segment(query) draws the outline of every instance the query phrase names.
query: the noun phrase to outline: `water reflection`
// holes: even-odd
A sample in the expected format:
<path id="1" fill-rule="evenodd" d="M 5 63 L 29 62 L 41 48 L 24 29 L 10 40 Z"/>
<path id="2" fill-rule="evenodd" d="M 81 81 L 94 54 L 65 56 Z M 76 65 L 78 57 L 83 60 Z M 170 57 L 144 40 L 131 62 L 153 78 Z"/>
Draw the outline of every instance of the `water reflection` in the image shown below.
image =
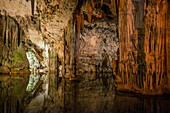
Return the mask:
<path id="1" fill-rule="evenodd" d="M 114 84 L 115 82 L 112 74 L 107 73 L 103 74 L 102 73 L 98 74 L 88 74 L 88 73 L 81 76 L 81 80 L 78 82 L 72 81 L 62 78 L 57 77 L 56 74 L 33 75 L 27 76 L 26 75 L 20 76 L 0 76 L 0 112 L 3 113 L 57 113 L 55 112 L 62 113 L 170 113 L 170 107 L 169 103 L 170 99 L 168 96 L 150 97 L 146 96 L 136 96 L 132 94 L 125 94 L 115 92 Z"/>
<path id="2" fill-rule="evenodd" d="M 28 82 L 27 88 L 26 90 L 31 93 L 33 97 L 27 106 L 24 112 L 25 113 L 37 113 L 42 111 L 43 110 L 44 102 L 47 97 L 48 100 L 48 90 L 49 78 L 48 74 L 44 74 L 40 76 L 39 74 L 31 74 L 29 80 L 29 84 Z"/>
<path id="3" fill-rule="evenodd" d="M 26 91 L 32 91 L 36 85 L 39 80 L 40 76 L 38 73 L 37 75 L 31 74 L 29 80 L 29 82 L 27 86 Z"/>
<path id="4" fill-rule="evenodd" d="M 0 75 L 0 113 L 23 113 L 24 109 L 25 109 L 25 105 L 27 101 L 24 100 L 24 99 L 26 95 L 26 89 L 28 82 L 28 75 L 11 76 L 7 75 Z"/>

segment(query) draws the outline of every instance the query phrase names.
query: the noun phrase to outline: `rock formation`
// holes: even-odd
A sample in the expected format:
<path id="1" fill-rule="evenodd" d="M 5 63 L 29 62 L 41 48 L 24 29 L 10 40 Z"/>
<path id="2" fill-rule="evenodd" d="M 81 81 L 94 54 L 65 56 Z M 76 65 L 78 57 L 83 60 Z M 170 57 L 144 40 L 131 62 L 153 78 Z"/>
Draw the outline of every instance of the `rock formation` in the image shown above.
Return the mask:
<path id="1" fill-rule="evenodd" d="M 1 31 L 0 40 L 0 73 L 21 72 L 28 72 L 29 66 L 28 60 L 26 56 L 26 52 L 34 52 L 35 56 L 39 63 L 44 62 L 48 65 L 49 71 L 57 73 L 57 77 L 59 72 L 58 68 L 62 64 L 62 77 L 79 75 L 84 72 L 110 72 L 111 69 L 116 76 L 117 82 L 117 90 L 123 90 L 132 91 L 145 94 L 161 94 L 170 92 L 170 71 L 169 36 L 169 17 L 168 0 L 1 0 L 0 9 L 0 33 Z M 42 57 L 44 52 L 46 57 Z"/>
<path id="2" fill-rule="evenodd" d="M 168 30 L 167 28 L 169 16 L 168 11 L 168 4 L 166 0 L 152 0 L 148 1 L 138 0 L 139 1 L 131 0 L 118 0 L 119 14 L 118 12 L 119 18 L 119 29 L 118 27 L 119 33 L 119 73 L 122 80 L 122 85 L 118 85 L 117 90 L 126 90 L 133 91 L 145 94 L 160 94 L 167 91 L 169 78 L 168 65 L 169 67 L 169 52 L 168 54 L 169 48 Z"/>
<path id="3" fill-rule="evenodd" d="M 1 34 L 0 39 L 1 40 L 0 43 L 0 73 L 7 73 L 12 72 L 17 73 L 17 72 L 22 70 L 22 72 L 27 72 L 28 70 L 28 61 L 26 56 L 24 40 L 25 40 L 25 36 L 24 32 L 16 20 L 9 16 L 4 16 L 0 15 L 1 31 L 0 29 Z"/>
<path id="4" fill-rule="evenodd" d="M 117 53 L 119 45 L 118 39 L 116 36 L 116 23 L 113 21 L 108 21 L 110 20 L 104 21 L 97 21 L 93 23 L 95 24 L 89 24 L 87 21 L 84 28 L 84 33 L 82 33 L 81 37 L 80 56 L 79 58 L 80 62 L 80 70 L 90 72 L 90 71 L 94 72 L 97 71 L 102 72 L 100 71 L 107 72 L 112 72 L 112 59 L 113 59 L 117 60 L 118 58 L 116 53 Z"/>

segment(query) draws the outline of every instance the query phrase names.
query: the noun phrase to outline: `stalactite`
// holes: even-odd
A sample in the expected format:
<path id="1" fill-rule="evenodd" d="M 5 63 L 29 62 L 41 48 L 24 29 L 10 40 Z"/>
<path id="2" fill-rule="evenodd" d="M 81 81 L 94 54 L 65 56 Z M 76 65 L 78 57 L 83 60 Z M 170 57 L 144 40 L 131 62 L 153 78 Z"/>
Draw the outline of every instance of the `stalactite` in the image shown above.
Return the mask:
<path id="1" fill-rule="evenodd" d="M 76 35 L 74 37 L 76 38 L 73 38 L 73 45 L 72 45 L 74 49 L 73 54 L 74 54 L 72 59 L 71 61 L 71 65 L 73 65 L 73 74 L 77 75 L 78 73 L 79 66 L 79 62 L 78 58 L 79 60 L 80 48 L 80 37 L 81 29 L 84 33 L 84 16 L 83 11 L 81 11 L 77 10 L 73 20 L 75 20 L 75 24 L 73 21 L 73 25 L 76 27 L 73 28 L 73 32 L 75 33 L 72 33 Z"/>
<path id="2" fill-rule="evenodd" d="M 64 52 L 63 58 L 64 56 L 63 62 L 64 66 L 63 64 L 63 71 L 62 75 L 65 76 L 66 71 L 65 73 L 66 69 L 65 71 L 66 59 L 66 35 L 67 37 L 66 30 L 68 28 L 65 28 L 64 31 L 64 37 L 63 35 L 64 39 L 64 50 L 63 54 Z"/>
<path id="3" fill-rule="evenodd" d="M 20 44 L 21 34 L 20 36 L 21 32 L 20 34 L 20 28 L 18 24 L 18 48 Z"/>
<path id="4" fill-rule="evenodd" d="M 145 51 L 148 56 L 149 59 L 145 62 L 147 62 L 147 65 L 151 65 L 152 68 L 150 72 L 152 77 L 155 72 L 156 72 L 156 75 L 153 76 L 156 76 L 156 88 L 157 86 L 162 84 L 163 76 L 165 72 L 165 68 L 166 68 L 164 64 L 165 64 L 164 53 L 165 55 L 165 46 L 164 48 L 165 43 L 165 39 L 164 34 L 166 34 L 165 31 L 165 25 L 162 23 L 165 23 L 165 17 L 162 15 L 167 15 L 162 13 L 166 13 L 166 8 L 159 10 L 158 11 L 156 7 L 155 9 L 157 10 L 153 10 L 155 6 L 149 7 L 151 5 L 148 1 L 145 6 L 146 9 L 151 11 L 153 12 L 149 12 L 145 14 L 147 15 L 146 22 L 146 34 L 150 34 L 148 35 L 146 35 L 145 42 L 149 44 L 150 45 L 146 46 L 146 50 Z M 155 56 L 155 60 L 153 58 L 151 61 L 152 55 L 155 51 L 156 52 Z M 155 32 L 156 27 L 158 27 L 158 38 L 154 36 L 157 35 L 157 32 Z M 159 1 L 157 5 L 159 9 L 159 4 L 161 4 L 160 6 L 163 4 L 160 2 Z M 153 81 L 151 76 L 149 79 L 149 81 Z M 158 15 L 156 15 L 156 12 L 158 12 Z M 151 16 L 154 19 L 150 19 Z M 149 66 L 147 71 L 149 71 Z M 153 87 L 151 86 L 150 86 L 151 88 Z M 148 42 L 150 41 L 151 43 Z M 154 61 L 156 60 L 156 62 Z M 155 41 L 156 40 L 158 41 Z M 156 67 L 155 65 L 156 64 Z"/>
<path id="5" fill-rule="evenodd" d="M 170 88 L 170 38 L 166 38 L 166 42 L 165 40 L 166 44 L 166 59 L 165 57 L 166 61 L 166 72 L 167 76 L 168 86 L 166 86 Z M 166 28 L 167 32 L 166 33 L 166 37 L 170 37 L 170 31 L 169 33 L 170 29 L 170 10 L 168 10 L 166 24 Z M 166 1 L 166 4 L 170 4 L 170 2 L 167 3 Z"/>
<path id="6" fill-rule="evenodd" d="M 38 28 L 40 32 L 41 32 L 41 21 L 40 16 L 38 20 L 39 26 Z"/>
<path id="7" fill-rule="evenodd" d="M 117 8 L 116 4 L 117 6 L 116 1 L 117 0 L 111 0 L 111 6 L 115 7 L 114 8 L 115 15 L 117 13 L 117 9 L 115 8 Z"/>
<path id="8" fill-rule="evenodd" d="M 2 30 L 2 40 L 1 47 L 3 47 L 0 51 L 0 59 L 2 63 L 1 64 L 0 68 L 1 68 L 0 70 L 2 70 L 1 66 L 7 67 L 7 70 L 1 71 L 0 73 L 9 73 L 10 71 L 11 66 L 14 70 L 15 66 L 15 63 L 18 62 L 14 60 L 16 60 L 16 56 L 14 56 L 22 51 L 22 50 L 20 51 L 21 48 L 23 49 L 22 47 L 18 49 L 21 39 L 23 42 L 24 38 L 24 34 L 22 29 L 20 29 L 19 24 L 15 19 L 9 16 L 6 15 L 2 16 L 1 14 L 0 19 L 1 22 L 0 23 L 4 23 L 2 24 L 1 24 L 3 29 Z M 25 56 L 23 54 L 19 54 L 20 56 L 25 58 Z M 26 66 L 28 62 L 24 61 L 27 63 L 24 64 L 23 62 L 23 66 L 28 67 Z M 10 57 L 15 57 L 13 58 Z M 20 62 L 22 61 L 17 61 Z M 20 69 L 19 70 L 20 72 Z"/>
<path id="9" fill-rule="evenodd" d="M 81 26 L 83 33 L 84 31 L 84 15 L 82 10 L 81 15 Z"/>
<path id="10" fill-rule="evenodd" d="M 80 36 L 80 32 L 81 28 L 80 30 L 82 21 L 81 17 L 81 13 L 80 13 L 76 15 L 77 27 L 77 36 L 79 40 Z"/>
<path id="11" fill-rule="evenodd" d="M 101 8 L 103 5 L 103 0 L 101 0 Z"/>
<path id="12" fill-rule="evenodd" d="M 4 44 L 6 44 L 6 35 L 7 23 L 7 17 L 5 15 L 5 23 L 4 27 L 5 25 L 4 32 Z"/>
<path id="13" fill-rule="evenodd" d="M 77 42 L 76 49 L 77 47 L 76 54 L 76 72 L 77 70 L 76 74 L 78 74 L 77 71 L 78 73 L 77 69 L 79 68 L 79 59 L 78 61 L 79 55 L 80 41 L 80 33 L 82 20 L 81 17 L 81 12 L 80 12 L 76 15 L 77 27 Z"/>
<path id="14" fill-rule="evenodd" d="M 88 20 L 91 24 L 92 18 L 92 8 L 90 0 L 88 0 L 87 6 L 88 12 Z"/>
<path id="15" fill-rule="evenodd" d="M 166 63 L 167 57 L 166 59 L 165 54 L 167 54 L 166 36 L 167 32 L 166 28 L 167 16 L 166 18 L 167 12 L 167 1 L 163 0 L 160 2 L 155 2 L 156 4 L 152 4 L 153 1 L 140 1 L 142 2 L 137 4 L 133 2 L 135 1 L 129 0 L 120 0 L 116 2 L 122 3 L 119 6 L 119 51 L 120 55 L 119 60 L 119 69 L 122 79 L 122 83 L 128 85 L 137 85 L 139 89 L 140 87 L 141 93 L 149 93 L 149 91 L 154 91 L 152 92 L 157 93 L 155 89 L 159 89 L 160 90 L 159 94 L 162 90 L 161 86 L 162 87 L 166 87 L 163 85 L 168 82 L 167 81 L 166 79 L 168 75 L 166 75 L 166 67 L 167 69 Z M 143 20 L 142 18 L 144 18 L 144 22 Z M 132 64 L 132 69 L 131 67 Z"/>
<path id="16" fill-rule="evenodd" d="M 8 29 L 9 21 L 8 16 L 6 16 L 6 47 L 8 47 Z"/>
<path id="17" fill-rule="evenodd" d="M 31 0 L 31 4 L 32 14 L 34 17 L 34 6 L 35 0 Z"/>
<path id="18" fill-rule="evenodd" d="M 9 45 L 12 50 L 13 47 L 12 42 L 16 39 L 13 37 L 13 30 L 12 32 L 13 27 L 11 27 L 10 30 L 11 33 L 10 38 Z M 13 41 L 12 40 L 13 38 Z"/>
<path id="19" fill-rule="evenodd" d="M 114 0 L 111 0 L 111 6 L 113 6 L 114 2 Z"/>
<path id="20" fill-rule="evenodd" d="M 92 8 L 96 7 L 95 6 L 95 2 L 92 0 L 91 0 Z"/>

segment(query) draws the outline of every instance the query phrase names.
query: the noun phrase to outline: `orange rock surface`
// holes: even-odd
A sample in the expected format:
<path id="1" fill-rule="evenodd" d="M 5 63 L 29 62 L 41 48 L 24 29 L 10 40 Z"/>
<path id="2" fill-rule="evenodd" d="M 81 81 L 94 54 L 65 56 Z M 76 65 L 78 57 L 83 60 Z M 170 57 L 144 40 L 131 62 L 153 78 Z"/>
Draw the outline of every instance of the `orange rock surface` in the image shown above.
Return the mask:
<path id="1" fill-rule="evenodd" d="M 170 58 L 168 50 L 170 49 L 169 44 L 169 37 L 168 28 L 169 30 L 168 23 L 169 19 L 168 8 L 168 4 L 166 0 L 153 0 L 147 1 L 139 0 L 137 3 L 133 0 L 119 0 L 119 18 L 119 22 L 118 20 L 119 26 L 119 42 L 120 46 L 119 51 L 120 55 L 119 60 L 119 70 L 122 80 L 122 84 L 132 86 L 136 85 L 143 91 L 140 93 L 146 93 L 150 91 L 157 92 L 155 91 L 159 90 L 163 91 L 164 88 L 168 88 L 170 79 L 169 70 L 169 58 Z M 169 91 L 166 92 L 169 93 Z"/>

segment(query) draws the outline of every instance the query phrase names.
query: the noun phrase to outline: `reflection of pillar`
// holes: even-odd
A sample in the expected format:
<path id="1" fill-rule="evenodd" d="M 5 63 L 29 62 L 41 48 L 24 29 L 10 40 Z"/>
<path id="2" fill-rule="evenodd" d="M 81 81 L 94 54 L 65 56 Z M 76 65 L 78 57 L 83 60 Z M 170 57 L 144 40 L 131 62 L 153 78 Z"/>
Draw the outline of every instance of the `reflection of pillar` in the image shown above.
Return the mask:
<path id="1" fill-rule="evenodd" d="M 46 77 L 46 82 L 45 86 L 46 84 L 45 90 L 46 88 L 45 93 L 45 98 L 49 97 L 48 96 L 49 89 L 48 91 L 49 87 L 49 74 L 47 74 Z"/>
<path id="2" fill-rule="evenodd" d="M 62 102 L 62 106 L 64 109 L 65 103 L 65 86 L 66 88 L 65 83 L 66 82 L 65 79 L 62 79 L 61 83 L 62 81 L 62 97 L 63 97 Z"/>

